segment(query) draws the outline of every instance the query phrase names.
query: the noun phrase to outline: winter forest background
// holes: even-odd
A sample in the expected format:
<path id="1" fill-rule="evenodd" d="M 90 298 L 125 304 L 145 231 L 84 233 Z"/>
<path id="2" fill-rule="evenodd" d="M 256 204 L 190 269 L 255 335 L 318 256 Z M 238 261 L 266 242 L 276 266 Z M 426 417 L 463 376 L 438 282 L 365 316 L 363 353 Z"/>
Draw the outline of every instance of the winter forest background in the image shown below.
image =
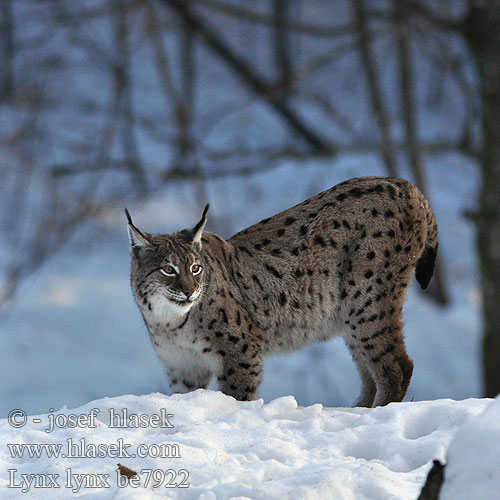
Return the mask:
<path id="1" fill-rule="evenodd" d="M 206 201 L 211 203 L 208 229 L 225 236 L 350 177 L 365 175 L 397 175 L 414 181 L 430 199 L 440 226 L 440 259 L 432 290 L 424 295 L 412 287 L 405 310 L 407 347 L 416 367 L 407 399 L 490 397 L 500 393 L 500 56 L 500 1 L 448 0 L 191 0 L 1 0 L 0 5 L 0 204 L 0 360 L 8 370 L 0 382 L 1 416 L 16 406 L 36 413 L 105 396 L 169 390 L 129 290 L 129 250 L 122 207 L 128 206 L 138 226 L 151 232 L 169 232 L 195 224 Z M 354 401 L 359 383 L 353 362 L 339 339 L 266 362 L 261 396 L 266 400 L 292 393 L 300 404 L 349 405 Z"/>

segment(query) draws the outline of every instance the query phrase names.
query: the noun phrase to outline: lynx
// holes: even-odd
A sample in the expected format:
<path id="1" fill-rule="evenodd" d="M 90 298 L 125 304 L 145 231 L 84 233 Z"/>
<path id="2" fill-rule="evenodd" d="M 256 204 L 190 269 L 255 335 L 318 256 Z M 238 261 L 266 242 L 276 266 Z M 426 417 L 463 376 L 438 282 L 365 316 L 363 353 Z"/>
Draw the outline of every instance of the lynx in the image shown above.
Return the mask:
<path id="1" fill-rule="evenodd" d="M 402 308 L 414 272 L 422 288 L 426 288 L 432 276 L 438 246 L 436 221 L 426 199 L 416 187 L 406 180 L 381 177 L 365 177 L 348 180 L 297 205 L 241 231 L 227 240 L 204 229 L 209 205 L 205 207 L 200 221 L 192 228 L 172 234 L 151 234 L 138 229 L 126 209 L 132 257 L 131 286 L 154 347 L 168 374 L 173 392 L 185 392 L 207 387 L 212 377 L 217 376 L 221 391 L 240 400 L 255 400 L 262 373 L 263 359 L 266 355 L 293 350 L 315 341 L 342 334 L 357 365 L 361 378 L 361 391 L 356 405 L 368 407 L 386 404 L 404 399 L 412 375 L 413 363 L 406 352 L 403 335 Z"/>

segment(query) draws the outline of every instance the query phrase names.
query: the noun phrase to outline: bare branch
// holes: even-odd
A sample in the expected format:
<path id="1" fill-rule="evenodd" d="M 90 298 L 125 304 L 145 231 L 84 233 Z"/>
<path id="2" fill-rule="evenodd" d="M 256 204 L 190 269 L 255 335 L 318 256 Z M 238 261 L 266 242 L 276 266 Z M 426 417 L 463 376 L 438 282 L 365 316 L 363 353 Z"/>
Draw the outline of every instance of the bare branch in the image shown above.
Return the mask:
<path id="1" fill-rule="evenodd" d="M 358 31 L 358 37 L 362 68 L 365 74 L 365 81 L 368 88 L 372 110 L 381 134 L 382 144 L 381 155 L 390 176 L 397 176 L 397 163 L 393 148 L 390 127 L 390 120 L 385 105 L 382 93 L 381 85 L 379 80 L 374 57 L 372 53 L 373 42 L 365 13 L 365 8 L 363 0 L 353 0 L 354 14 Z"/>
<path id="2" fill-rule="evenodd" d="M 145 10 L 147 30 L 146 32 L 151 41 L 161 84 L 162 85 L 166 101 L 171 100 L 171 104 L 177 117 L 180 113 L 180 97 L 174 83 L 166 51 L 162 43 L 160 27 L 157 18 L 158 14 L 155 10 L 154 6 L 150 0 L 142 0 Z"/>
<path id="3" fill-rule="evenodd" d="M 403 122 L 405 127 L 408 146 L 408 151 L 410 166 L 417 185 L 424 194 L 428 195 L 428 190 L 424 170 L 418 135 L 417 121 L 415 104 L 415 98 L 413 92 L 413 82 L 414 82 L 412 61 L 408 38 L 408 32 L 409 28 L 408 19 L 408 14 L 402 4 L 397 0 L 393 0 L 393 4 L 395 11 L 398 58 L 400 78 L 401 98 L 403 117 Z M 442 304 L 446 304 L 449 300 L 443 277 L 442 262 L 439 257 L 435 271 L 434 285 L 431 289 L 436 300 Z"/>
<path id="4" fill-rule="evenodd" d="M 54 221 L 53 214 L 49 214 L 46 219 L 42 219 L 32 237 L 32 241 L 36 242 L 25 256 L 19 259 L 8 269 L 6 278 L 0 286 L 0 311 L 4 312 L 3 310 L 7 304 L 14 300 L 19 286 L 23 278 L 41 268 L 46 262 L 66 245 L 69 241 L 70 237 L 74 234 L 75 228 L 82 224 L 87 218 L 96 216 L 107 208 L 107 206 L 96 206 L 89 203 L 82 203 L 78 207 L 72 214 L 59 221 Z M 50 226 L 50 232 L 47 230 Z"/>
<path id="5" fill-rule="evenodd" d="M 274 22 L 273 17 L 267 14 L 261 14 L 252 9 L 214 0 L 196 0 L 199 6 L 226 15 L 257 24 L 272 26 Z M 286 30 L 295 32 L 301 34 L 321 38 L 332 38 L 344 36 L 352 34 L 355 30 L 354 26 L 350 24 L 335 26 L 317 26 L 305 23 L 298 23 L 287 20 L 283 25 Z"/>
<path id="6" fill-rule="evenodd" d="M 429 7 L 425 2 L 416 0 L 404 0 L 404 5 L 405 3 L 409 15 L 415 13 L 438 28 L 456 32 L 460 32 L 463 28 L 463 20 L 458 20 L 450 19 L 442 16 Z"/>
<path id="7" fill-rule="evenodd" d="M 227 168 L 215 169 L 209 164 L 199 164 L 186 175 L 190 178 L 198 176 L 210 176 L 223 177 L 227 171 L 232 175 L 237 175 L 238 167 L 235 160 L 244 157 L 254 161 L 257 157 L 270 168 L 273 168 L 273 162 L 289 159 L 309 161 L 311 157 L 310 153 L 305 154 L 302 149 L 291 147 L 286 147 L 281 149 L 271 148 L 240 148 L 229 150 L 212 151 L 208 150 L 201 151 L 200 155 L 211 163 L 225 161 L 234 166 L 231 171 Z M 109 160 L 104 164 L 99 164 L 90 165 L 78 162 L 53 164 L 49 167 L 53 177 L 60 177 L 96 173 L 101 174 L 103 168 L 111 170 L 131 170 L 130 160 Z M 450 141 L 442 141 L 438 142 L 423 142 L 419 144 L 420 150 L 427 154 L 444 154 L 457 152 L 460 146 L 460 142 Z M 337 154 L 370 153 L 380 152 L 383 143 L 378 142 L 357 142 L 351 145 L 337 145 Z M 141 166 L 152 176 L 167 177 L 171 180 L 170 174 L 177 179 L 183 177 L 179 172 L 183 167 L 171 165 L 156 167 L 149 165 Z M 393 143 L 394 150 L 403 151 L 409 149 L 409 145 L 405 140 Z"/>
<path id="8" fill-rule="evenodd" d="M 478 97 L 472 81 L 469 81 L 466 75 L 467 67 L 467 61 L 460 54 L 456 53 L 454 45 L 445 43 L 434 33 L 416 25 L 414 28 L 415 33 L 419 35 L 415 37 L 415 46 L 422 55 L 429 60 L 432 66 L 438 70 L 440 80 L 443 80 L 446 75 L 452 78 L 460 91 L 463 105 L 466 110 L 466 114 L 462 129 L 462 137 L 460 145 L 460 150 L 464 153 L 471 156 L 477 156 L 478 151 L 474 149 L 474 137 L 473 128 L 480 120 L 480 107 L 476 97 Z"/>
<path id="9" fill-rule="evenodd" d="M 344 130 L 351 136 L 354 142 L 362 144 L 363 138 L 356 129 L 351 117 L 342 112 L 336 105 L 335 101 L 327 95 L 320 92 L 306 91 L 297 96 L 298 101 L 310 102 L 319 107 L 324 112 Z M 342 144 L 337 146 L 342 148 Z"/>
<path id="10" fill-rule="evenodd" d="M 210 49 L 218 55 L 245 81 L 252 90 L 271 105 L 274 109 L 290 126 L 300 136 L 315 150 L 327 154 L 333 154 L 335 147 L 317 133 L 309 128 L 288 104 L 283 102 L 273 89 L 273 85 L 266 81 L 251 68 L 210 28 L 205 24 L 203 20 L 190 9 L 186 3 L 181 0 L 162 0 L 178 13 L 185 22 L 191 25 L 194 31 L 198 33 Z"/>
<path id="11" fill-rule="evenodd" d="M 294 69 L 293 79 L 295 84 L 301 79 L 322 69 L 327 66 L 332 64 L 342 58 L 347 54 L 351 53 L 357 49 L 359 44 L 357 38 L 351 38 L 335 45 L 331 50 L 306 62 L 306 63 Z M 378 37 L 379 39 L 390 32 L 391 28 L 389 27 L 383 27 L 373 31 L 372 39 Z"/>

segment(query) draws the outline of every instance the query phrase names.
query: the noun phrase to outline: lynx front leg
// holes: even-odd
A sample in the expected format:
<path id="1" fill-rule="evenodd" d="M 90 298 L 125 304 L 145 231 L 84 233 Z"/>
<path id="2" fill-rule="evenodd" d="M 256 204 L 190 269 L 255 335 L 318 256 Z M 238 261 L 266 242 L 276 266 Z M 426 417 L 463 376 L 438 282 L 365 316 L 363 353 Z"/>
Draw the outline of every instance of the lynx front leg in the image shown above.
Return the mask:
<path id="1" fill-rule="evenodd" d="M 212 375 L 209 371 L 202 371 L 200 372 L 183 370 L 176 368 L 171 368 L 166 370 L 170 380 L 171 393 L 181 393 L 181 394 L 193 391 L 200 388 L 206 389 L 210 382 Z"/>
<path id="2" fill-rule="evenodd" d="M 254 358 L 248 357 L 242 358 L 232 357 L 225 362 L 222 373 L 218 378 L 220 390 L 224 393 L 231 396 L 240 401 L 247 401 L 257 399 L 257 391 L 261 380 L 262 372 L 262 360 L 258 356 Z"/>

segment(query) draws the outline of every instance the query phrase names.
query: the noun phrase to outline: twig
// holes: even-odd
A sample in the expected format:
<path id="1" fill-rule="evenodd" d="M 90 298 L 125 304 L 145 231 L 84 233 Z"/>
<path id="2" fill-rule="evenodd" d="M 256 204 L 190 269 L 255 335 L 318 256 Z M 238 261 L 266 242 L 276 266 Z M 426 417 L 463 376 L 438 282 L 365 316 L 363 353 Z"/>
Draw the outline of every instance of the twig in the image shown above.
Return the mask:
<path id="1" fill-rule="evenodd" d="M 233 17 L 257 24 L 271 26 L 274 22 L 273 17 L 268 14 L 261 14 L 252 9 L 222 2 L 215 0 L 196 0 L 196 3 L 201 7 Z M 287 20 L 283 25 L 286 30 L 295 32 L 304 35 L 320 38 L 334 38 L 349 35 L 354 32 L 354 27 L 351 23 L 343 25 L 333 26 L 318 26 L 302 22 L 298 23 Z"/>
<path id="2" fill-rule="evenodd" d="M 162 0 L 180 15 L 183 20 L 191 26 L 193 30 L 199 34 L 209 48 L 217 54 L 247 83 L 250 88 L 271 105 L 280 116 L 315 150 L 325 154 L 333 154 L 335 150 L 334 146 L 304 124 L 299 115 L 280 99 L 274 90 L 272 85 L 259 75 L 240 57 L 196 14 L 190 8 L 183 0 Z"/>

